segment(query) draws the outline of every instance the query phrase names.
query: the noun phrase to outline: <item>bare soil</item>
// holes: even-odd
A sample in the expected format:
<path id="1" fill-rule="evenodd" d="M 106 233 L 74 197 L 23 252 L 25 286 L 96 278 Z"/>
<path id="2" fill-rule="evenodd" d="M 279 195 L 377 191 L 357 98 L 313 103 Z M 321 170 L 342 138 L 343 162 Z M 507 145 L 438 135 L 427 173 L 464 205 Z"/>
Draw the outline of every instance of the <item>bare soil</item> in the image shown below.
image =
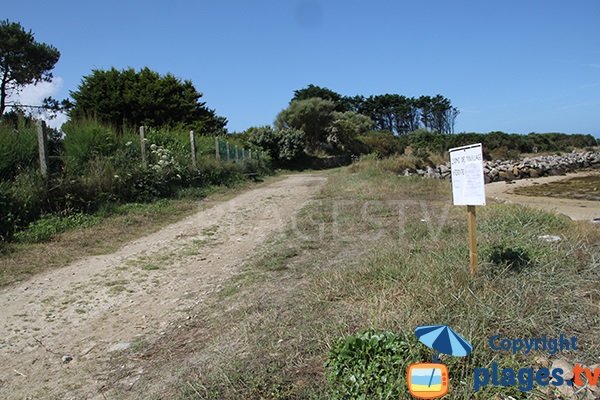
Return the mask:
<path id="1" fill-rule="evenodd" d="M 159 231 L 127 244 L 112 254 L 83 258 L 65 267 L 42 273 L 26 281 L 0 289 L 0 398 L 11 399 L 104 399 L 103 392 L 109 378 L 115 375 L 113 359 L 115 354 L 161 337 L 178 329 L 178 321 L 192 320 L 197 317 L 191 310 L 221 288 L 222 283 L 238 273 L 241 266 L 263 246 L 266 239 L 283 230 L 291 219 L 325 182 L 326 178 L 320 175 L 303 174 L 290 176 L 284 180 L 246 192 L 227 201 L 218 203 Z M 132 372 L 127 378 L 132 386 L 144 370 Z"/>
<path id="2" fill-rule="evenodd" d="M 569 185 L 569 181 L 576 180 L 587 183 L 593 178 L 600 178 L 600 171 L 586 171 L 561 176 L 541 177 L 543 178 L 517 180 L 510 183 L 502 182 L 496 182 L 486 185 L 486 193 L 489 198 L 503 202 L 521 204 L 566 215 L 574 220 L 591 220 L 600 217 L 600 203 L 596 200 L 587 200 L 595 197 L 589 194 L 585 196 L 578 192 L 564 189 L 575 185 Z M 554 191 L 550 195 L 548 191 Z M 580 189 L 582 185 L 577 185 Z M 522 193 L 533 194 L 526 195 Z"/>

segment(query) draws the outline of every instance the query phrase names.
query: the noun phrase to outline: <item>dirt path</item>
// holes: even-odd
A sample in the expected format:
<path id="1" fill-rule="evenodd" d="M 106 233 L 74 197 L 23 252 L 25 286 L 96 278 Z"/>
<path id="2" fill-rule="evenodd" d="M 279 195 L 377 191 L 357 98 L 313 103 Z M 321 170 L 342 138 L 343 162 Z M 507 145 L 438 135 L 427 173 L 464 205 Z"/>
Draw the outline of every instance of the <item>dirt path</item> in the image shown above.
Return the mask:
<path id="1" fill-rule="evenodd" d="M 103 398 L 100 392 L 110 371 L 108 361 L 113 353 L 135 346 L 139 338 L 157 337 L 176 328 L 174 322 L 195 317 L 187 312 L 220 287 L 220 283 L 237 272 L 245 260 L 250 257 L 266 238 L 283 229 L 290 219 L 327 179 L 322 176 L 305 174 L 292 176 L 267 186 L 248 191 L 230 200 L 213 206 L 157 232 L 127 244 L 113 254 L 86 258 L 59 270 L 48 271 L 20 284 L 0 289 L 0 399 L 66 399 Z"/>
<path id="2" fill-rule="evenodd" d="M 590 221 L 594 218 L 600 217 L 600 203 L 595 201 L 547 197 L 527 196 L 514 194 L 514 190 L 519 187 L 548 183 L 579 177 L 594 175 L 600 175 L 600 171 L 589 171 L 585 172 L 574 173 L 564 176 L 554 176 L 531 179 L 516 180 L 509 184 L 505 182 L 496 182 L 486 185 L 486 191 L 487 197 L 504 202 L 522 204 L 545 210 L 552 211 L 566 215 L 574 220 L 586 220 Z"/>

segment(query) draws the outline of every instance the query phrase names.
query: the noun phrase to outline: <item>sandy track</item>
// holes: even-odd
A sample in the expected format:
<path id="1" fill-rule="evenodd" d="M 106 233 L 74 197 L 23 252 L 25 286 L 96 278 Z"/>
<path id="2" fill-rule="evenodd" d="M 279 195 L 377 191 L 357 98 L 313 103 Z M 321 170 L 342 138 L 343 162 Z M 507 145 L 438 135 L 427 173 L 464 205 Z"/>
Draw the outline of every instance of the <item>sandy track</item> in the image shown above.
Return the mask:
<path id="1" fill-rule="evenodd" d="M 496 182 L 486 185 L 486 195 L 495 200 L 511 203 L 522 204 L 529 206 L 559 213 L 567 216 L 574 220 L 586 220 L 590 221 L 594 218 L 600 217 L 600 204 L 596 201 L 548 197 L 528 196 L 514 194 L 514 189 L 520 187 L 554 182 L 570 178 L 594 175 L 599 175 L 600 171 L 588 171 L 584 172 L 572 173 L 561 176 L 552 176 L 533 179 L 514 180 L 510 185 L 505 182 Z"/>
<path id="2" fill-rule="evenodd" d="M 193 317 L 186 313 L 217 289 L 223 281 L 238 272 L 243 263 L 266 238 L 283 229 L 291 218 L 326 180 L 320 175 L 294 175 L 278 182 L 246 192 L 228 201 L 220 203 L 152 234 L 127 244 L 115 253 L 82 259 L 64 268 L 43 273 L 27 281 L 0 290 L 0 399 L 48 398 L 65 399 L 103 398 L 100 392 L 111 372 L 108 368 L 111 354 L 135 345 L 137 337 L 156 337 L 173 328 L 175 321 Z M 73 357 L 72 361 L 64 363 L 63 356 Z"/>

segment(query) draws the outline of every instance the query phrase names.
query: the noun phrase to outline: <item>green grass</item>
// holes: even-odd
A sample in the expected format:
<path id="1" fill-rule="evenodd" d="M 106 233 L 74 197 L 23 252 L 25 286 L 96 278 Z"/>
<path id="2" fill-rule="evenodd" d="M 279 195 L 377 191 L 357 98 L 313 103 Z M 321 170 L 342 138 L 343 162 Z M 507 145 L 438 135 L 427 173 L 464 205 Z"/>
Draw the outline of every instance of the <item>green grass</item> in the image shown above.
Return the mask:
<path id="1" fill-rule="evenodd" d="M 325 379 L 330 370 L 323 366 L 339 338 L 369 329 L 390 331 L 413 340 L 416 325 L 448 324 L 474 344 L 474 352 L 468 358 L 442 359 L 449 367 L 451 379 L 450 399 L 527 398 L 548 398 L 537 389 L 525 395 L 516 388 L 484 388 L 477 393 L 473 393 L 473 369 L 488 366 L 494 361 L 500 365 L 516 368 L 535 366 L 538 353 L 527 356 L 491 351 L 486 341 L 496 333 L 510 338 L 544 336 L 577 335 L 580 351 L 558 355 L 571 360 L 591 364 L 600 358 L 599 330 L 600 310 L 597 306 L 600 296 L 600 232 L 592 225 L 572 222 L 559 216 L 514 205 L 493 204 L 478 209 L 479 272 L 475 277 L 469 274 L 465 208 L 452 206 L 448 182 L 398 177 L 374 164 L 331 173 L 327 185 L 312 203 L 302 210 L 297 220 L 297 229 L 291 228 L 224 288 L 221 295 L 204 305 L 202 333 L 211 332 L 209 340 L 196 350 L 206 361 L 192 368 L 178 388 L 180 399 L 333 399 L 340 384 Z M 559 234 L 563 239 L 559 244 L 542 242 L 538 237 L 546 234 Z M 415 342 L 410 348 L 419 354 L 432 355 L 428 349 Z M 525 260 L 516 268 L 506 268 L 516 261 Z M 399 392 L 402 399 L 410 398 L 403 388 Z M 244 332 L 242 342 L 233 332 Z M 207 348 L 220 350 L 212 354 Z"/>
<path id="2" fill-rule="evenodd" d="M 28 228 L 15 234 L 15 241 L 23 243 L 38 243 L 50 240 L 54 235 L 76 228 L 86 228 L 96 225 L 100 220 L 98 216 L 82 214 L 75 214 L 66 216 L 47 215 L 29 224 Z"/>
<path id="3" fill-rule="evenodd" d="M 169 200 L 163 199 L 148 203 L 133 203 L 106 205 L 97 212 L 93 214 L 88 214 L 78 213 L 65 216 L 55 215 L 46 215 L 29 224 L 26 229 L 15 234 L 15 241 L 21 243 L 39 243 L 48 241 L 59 234 L 70 230 L 90 228 L 100 224 L 103 220 L 112 216 L 123 216 L 134 217 L 138 215 L 158 215 L 172 212 L 173 208 Z M 130 224 L 134 223 L 131 218 L 125 221 Z"/>

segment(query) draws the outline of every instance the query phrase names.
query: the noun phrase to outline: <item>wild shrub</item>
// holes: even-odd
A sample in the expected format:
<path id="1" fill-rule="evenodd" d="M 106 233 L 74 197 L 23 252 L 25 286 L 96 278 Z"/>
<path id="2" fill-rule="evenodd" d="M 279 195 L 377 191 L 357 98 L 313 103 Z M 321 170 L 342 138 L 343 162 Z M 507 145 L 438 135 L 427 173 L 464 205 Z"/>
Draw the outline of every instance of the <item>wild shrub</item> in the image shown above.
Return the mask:
<path id="1" fill-rule="evenodd" d="M 31 124 L 26 124 L 24 120 L 20 120 L 16 127 L 11 124 L 4 121 L 0 121 L 0 179 L 11 179 L 21 171 L 29 170 L 35 165 L 38 151 L 36 128 Z"/>
<path id="2" fill-rule="evenodd" d="M 32 173 L 21 173 L 11 182 L 0 182 L 0 241 L 11 239 L 15 232 L 26 225 L 31 221 L 39 216 L 42 211 L 46 198 L 46 192 L 44 184 L 38 174 Z"/>
<path id="3" fill-rule="evenodd" d="M 406 146 L 405 140 L 395 136 L 390 132 L 384 131 L 371 131 L 364 135 L 357 136 L 356 141 L 361 144 L 363 148 L 358 149 L 353 153 L 357 154 L 374 153 L 382 157 L 387 157 L 396 154 L 402 154 Z"/>
<path id="4" fill-rule="evenodd" d="M 409 364 L 423 360 L 415 350 L 414 341 L 412 344 L 404 335 L 388 331 L 379 332 L 374 330 L 369 330 L 358 334 L 340 338 L 336 341 L 330 351 L 325 365 L 327 370 L 327 378 L 332 388 L 332 395 L 334 399 L 396 399 L 407 392 L 405 374 L 406 368 Z"/>
<path id="5" fill-rule="evenodd" d="M 100 157 L 109 157 L 115 154 L 119 146 L 120 141 L 115 132 L 108 128 L 103 126 L 92 120 L 82 120 L 80 121 L 71 121 L 63 125 L 63 130 L 65 134 L 64 143 L 64 155 L 66 167 L 69 173 L 83 173 L 88 163 L 93 159 Z"/>
<path id="6" fill-rule="evenodd" d="M 46 241 L 56 234 L 73 228 L 93 226 L 97 222 L 99 218 L 92 215 L 78 213 L 66 216 L 50 215 L 39 219 L 33 222 L 23 231 L 16 233 L 15 238 L 17 241 L 27 243 L 36 243 Z"/>

